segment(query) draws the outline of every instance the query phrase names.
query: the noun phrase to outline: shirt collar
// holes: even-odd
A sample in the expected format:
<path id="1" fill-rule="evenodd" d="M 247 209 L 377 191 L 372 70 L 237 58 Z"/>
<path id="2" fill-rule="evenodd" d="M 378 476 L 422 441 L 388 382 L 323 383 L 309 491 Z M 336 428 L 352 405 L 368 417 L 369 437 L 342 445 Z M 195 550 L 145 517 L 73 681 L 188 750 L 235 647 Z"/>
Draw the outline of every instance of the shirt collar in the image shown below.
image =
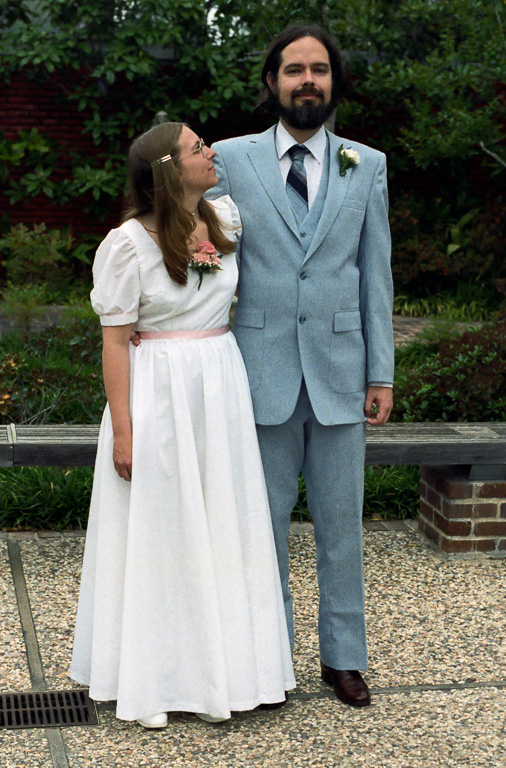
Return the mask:
<path id="1" fill-rule="evenodd" d="M 322 163 L 324 157 L 327 141 L 326 136 L 325 127 L 321 126 L 317 133 L 303 143 L 311 153 L 318 163 Z M 296 142 L 292 135 L 287 131 L 281 123 L 278 123 L 276 130 L 275 139 L 277 153 L 279 161 Z"/>

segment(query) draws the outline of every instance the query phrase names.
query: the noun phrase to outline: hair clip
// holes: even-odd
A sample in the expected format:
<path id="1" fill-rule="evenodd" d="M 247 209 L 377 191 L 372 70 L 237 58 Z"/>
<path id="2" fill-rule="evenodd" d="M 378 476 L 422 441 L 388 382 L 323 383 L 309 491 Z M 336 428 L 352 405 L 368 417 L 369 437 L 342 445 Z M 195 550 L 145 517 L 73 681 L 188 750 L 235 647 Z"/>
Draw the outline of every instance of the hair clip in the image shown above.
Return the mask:
<path id="1" fill-rule="evenodd" d="M 151 163 L 151 168 L 155 168 L 154 167 L 167 161 L 172 159 L 172 157 L 170 154 L 158 159 Z"/>

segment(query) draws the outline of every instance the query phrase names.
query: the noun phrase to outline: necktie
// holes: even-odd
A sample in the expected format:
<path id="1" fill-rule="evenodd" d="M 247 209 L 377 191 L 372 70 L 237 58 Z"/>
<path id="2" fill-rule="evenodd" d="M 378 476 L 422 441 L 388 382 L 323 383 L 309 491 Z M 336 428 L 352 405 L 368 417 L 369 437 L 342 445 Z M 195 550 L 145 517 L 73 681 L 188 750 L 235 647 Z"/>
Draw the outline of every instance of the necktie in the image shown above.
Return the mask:
<path id="1" fill-rule="evenodd" d="M 309 151 L 305 146 L 296 144 L 291 147 L 288 151 L 292 160 L 292 164 L 287 177 L 286 187 L 287 195 L 297 218 L 300 222 L 308 215 L 308 198 L 306 172 L 304 165 L 304 157 Z"/>

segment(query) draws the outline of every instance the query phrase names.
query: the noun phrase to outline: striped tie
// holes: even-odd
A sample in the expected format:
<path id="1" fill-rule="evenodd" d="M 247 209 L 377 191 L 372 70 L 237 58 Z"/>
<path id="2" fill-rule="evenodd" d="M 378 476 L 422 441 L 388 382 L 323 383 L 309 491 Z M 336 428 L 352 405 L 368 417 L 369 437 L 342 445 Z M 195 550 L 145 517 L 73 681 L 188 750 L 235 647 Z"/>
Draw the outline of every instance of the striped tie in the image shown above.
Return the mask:
<path id="1" fill-rule="evenodd" d="M 304 165 L 304 157 L 309 151 L 305 146 L 296 144 L 291 147 L 288 151 L 292 160 L 292 164 L 287 177 L 286 189 L 289 200 L 296 216 L 300 222 L 308 215 L 308 198 L 306 172 Z"/>

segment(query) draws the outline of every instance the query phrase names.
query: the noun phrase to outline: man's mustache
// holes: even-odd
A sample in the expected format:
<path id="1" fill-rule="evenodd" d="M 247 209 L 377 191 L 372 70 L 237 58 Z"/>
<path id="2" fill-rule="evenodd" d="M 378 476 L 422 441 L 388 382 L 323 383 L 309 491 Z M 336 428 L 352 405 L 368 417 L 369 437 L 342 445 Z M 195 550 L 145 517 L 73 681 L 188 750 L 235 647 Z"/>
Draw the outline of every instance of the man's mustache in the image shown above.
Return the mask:
<path id="1" fill-rule="evenodd" d="M 301 96 L 318 96 L 322 98 L 324 95 L 322 91 L 316 88 L 312 87 L 304 87 L 292 93 L 292 99 Z"/>

